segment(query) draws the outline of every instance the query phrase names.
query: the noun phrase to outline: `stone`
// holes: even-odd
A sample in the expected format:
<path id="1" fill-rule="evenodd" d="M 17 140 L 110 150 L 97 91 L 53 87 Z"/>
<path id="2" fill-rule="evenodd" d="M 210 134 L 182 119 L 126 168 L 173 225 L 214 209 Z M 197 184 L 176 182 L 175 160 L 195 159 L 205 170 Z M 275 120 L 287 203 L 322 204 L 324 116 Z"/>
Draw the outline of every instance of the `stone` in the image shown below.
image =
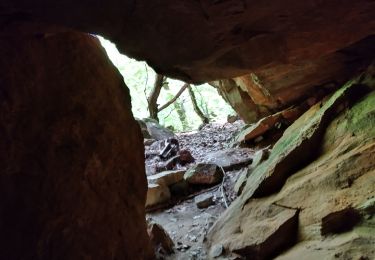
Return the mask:
<path id="1" fill-rule="evenodd" d="M 295 107 L 293 108 L 289 108 L 263 118 L 253 124 L 251 124 L 247 127 L 239 132 L 234 139 L 231 145 L 233 147 L 240 145 L 244 143 L 254 141 L 252 142 L 259 143 L 265 138 L 262 136 L 272 129 L 278 129 L 285 128 L 284 126 L 292 123 L 299 118 L 299 116 L 305 111 L 300 107 Z"/>
<path id="2" fill-rule="evenodd" d="M 231 145 L 232 147 L 237 146 L 243 143 L 252 141 L 253 140 L 261 136 L 274 127 L 276 123 L 281 121 L 282 119 L 282 114 L 280 113 L 276 113 L 276 114 L 268 116 L 258 121 L 257 123 L 250 125 L 239 133 L 236 136 L 234 140 Z"/>
<path id="3" fill-rule="evenodd" d="M 156 252 L 158 252 L 160 248 L 167 254 L 172 254 L 174 251 L 174 244 L 168 233 L 164 230 L 162 226 L 156 223 L 150 223 L 147 230 L 152 244 L 154 247 Z"/>
<path id="4" fill-rule="evenodd" d="M 184 178 L 187 182 L 191 184 L 210 185 L 214 185 L 219 183 L 222 181 L 224 174 L 220 168 L 217 165 L 213 164 L 199 163 L 191 168 L 184 174 Z"/>
<path id="5" fill-rule="evenodd" d="M 224 253 L 224 250 L 223 245 L 219 244 L 215 245 L 214 245 L 211 250 L 210 253 L 211 257 L 216 258 L 220 256 Z"/>
<path id="6" fill-rule="evenodd" d="M 163 140 L 171 138 L 176 138 L 175 134 L 170 130 L 164 127 L 157 122 L 157 121 L 149 119 L 144 119 L 145 123 L 147 127 L 148 132 L 151 138 L 157 140 Z"/>
<path id="7" fill-rule="evenodd" d="M 191 155 L 190 151 L 184 149 L 179 151 L 179 162 L 182 166 L 183 165 L 190 163 L 193 163 L 195 160 L 193 156 Z"/>
<path id="8" fill-rule="evenodd" d="M 150 133 L 148 131 L 147 126 L 145 122 L 138 118 L 136 118 L 137 121 L 139 125 L 144 139 L 150 139 L 155 140 L 153 139 L 152 139 Z"/>
<path id="9" fill-rule="evenodd" d="M 158 205 L 169 202 L 171 195 L 168 186 L 156 184 L 149 184 L 148 186 L 146 202 L 145 207 L 150 207 Z"/>
<path id="10" fill-rule="evenodd" d="M 111 63 L 96 37 L 71 31 L 44 37 L 26 35 L 14 37 L 1 37 L 0 42 L 1 49 L 0 72 L 1 83 L 0 92 L 0 191 L 0 253 L 2 259 L 153 259 L 153 252 L 146 233 L 145 206 L 147 185 L 144 166 L 143 139 L 140 129 L 132 115 L 129 92 L 119 72 Z"/>
<path id="11" fill-rule="evenodd" d="M 157 184 L 165 186 L 170 186 L 183 180 L 184 173 L 187 171 L 183 170 L 173 170 L 171 171 L 166 171 L 155 174 L 147 177 L 148 182 L 152 184 Z"/>
<path id="12" fill-rule="evenodd" d="M 228 148 L 223 150 L 212 152 L 206 155 L 203 159 L 206 163 L 216 164 L 220 167 L 222 167 L 225 171 L 229 171 L 242 168 L 252 163 L 253 150 L 246 148 Z"/>
<path id="13" fill-rule="evenodd" d="M 146 146 L 150 146 L 157 141 L 154 139 L 144 139 L 144 145 Z"/>
<path id="14" fill-rule="evenodd" d="M 207 194 L 203 194 L 199 195 L 194 198 L 194 201 L 197 207 L 200 209 L 206 208 L 214 204 L 213 198 L 214 196 L 212 194 L 208 193 Z"/>

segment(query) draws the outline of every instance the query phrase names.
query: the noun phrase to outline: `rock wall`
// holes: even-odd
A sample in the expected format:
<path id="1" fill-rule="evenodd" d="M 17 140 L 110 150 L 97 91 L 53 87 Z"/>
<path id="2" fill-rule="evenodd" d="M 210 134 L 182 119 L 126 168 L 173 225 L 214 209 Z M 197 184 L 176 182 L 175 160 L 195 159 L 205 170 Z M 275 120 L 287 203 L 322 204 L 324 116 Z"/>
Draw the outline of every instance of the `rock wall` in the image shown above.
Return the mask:
<path id="1" fill-rule="evenodd" d="M 190 81 L 199 82 L 236 77 L 252 72 L 260 75 L 259 71 L 283 73 L 293 71 L 301 73 L 307 70 L 312 73 L 319 64 L 320 60 L 375 33 L 375 20 L 373 14 L 375 10 L 375 2 L 366 0 L 349 1 L 333 0 L 324 1 L 308 0 L 302 1 L 284 0 L 249 1 L 225 0 L 216 1 L 206 0 L 198 1 L 194 0 L 180 1 L 167 0 L 153 1 L 143 0 L 133 1 L 108 0 L 104 3 L 99 0 L 87 2 L 68 0 L 51 3 L 41 0 L 35 0 L 31 3 L 23 0 L 3 0 L 0 5 L 0 21 L 2 33 L 12 33 L 15 29 L 26 32 L 30 31 L 45 30 L 43 24 L 61 26 L 102 35 L 115 42 L 120 50 L 133 57 L 147 61 L 160 73 Z"/>
<path id="2" fill-rule="evenodd" d="M 375 2 L 366 0 L 348 1 L 333 0 L 323 1 L 310 0 L 300 1 L 290 0 L 244 1 L 224 0 L 217 1 L 201 0 L 176 1 L 166 0 L 156 1 L 140 0 L 117 1 L 119 0 L 80 2 L 69 0 L 61 1 L 57 4 L 50 4 L 43 0 L 34 0 L 32 4 L 21 0 L 3 0 L 0 7 L 0 35 L 37 33 L 52 33 L 72 29 L 102 35 L 116 43 L 118 48 L 129 56 L 146 61 L 159 73 L 191 82 L 205 82 L 223 79 L 215 83 L 240 116 L 246 121 L 250 123 L 295 103 L 318 91 L 332 91 L 354 75 L 362 66 L 366 67 L 369 56 L 374 57 L 375 11 Z"/>
<path id="3" fill-rule="evenodd" d="M 144 167 L 143 141 L 139 127 L 131 114 L 129 93 L 119 73 L 110 62 L 96 38 L 82 33 L 67 32 L 48 35 L 1 37 L 0 42 L 0 134 L 0 259 L 152 259 L 152 253 L 146 230 L 144 206 L 147 186 Z"/>
<path id="4" fill-rule="evenodd" d="M 213 226 L 208 235 L 208 246 L 212 248 L 220 243 L 225 247 L 228 253 L 232 252 L 248 259 L 268 259 L 273 256 L 279 259 L 373 259 L 375 255 L 374 245 L 375 241 L 375 157 L 375 110 L 373 105 L 375 101 L 375 71 L 373 67 L 364 74 L 344 86 L 333 95 L 314 106 L 285 131 L 283 136 L 275 145 L 268 159 L 259 165 L 253 172 L 249 172 L 249 177 L 241 195 Z"/>
<path id="5" fill-rule="evenodd" d="M 284 64 L 260 70 L 255 69 L 256 73 L 252 73 L 239 77 L 211 82 L 211 85 L 215 86 L 223 96 L 246 122 L 253 123 L 264 117 L 286 108 L 286 107 L 300 103 L 310 97 L 315 97 L 323 96 L 333 91 L 364 69 L 374 60 L 375 46 L 375 36 L 370 36 L 343 49 L 322 57 L 294 64 Z"/>

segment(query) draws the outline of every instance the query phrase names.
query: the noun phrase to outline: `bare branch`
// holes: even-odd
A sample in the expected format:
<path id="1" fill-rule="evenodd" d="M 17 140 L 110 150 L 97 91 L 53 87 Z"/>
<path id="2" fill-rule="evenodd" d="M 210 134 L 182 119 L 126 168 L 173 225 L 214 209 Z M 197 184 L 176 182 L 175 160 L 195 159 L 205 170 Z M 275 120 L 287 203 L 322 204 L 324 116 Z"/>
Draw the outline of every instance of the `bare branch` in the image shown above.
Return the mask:
<path id="1" fill-rule="evenodd" d="M 159 112 L 166 108 L 175 102 L 184 91 L 185 89 L 189 87 L 189 84 L 185 83 L 187 84 L 184 84 L 175 96 L 170 100 L 162 106 L 161 105 L 158 109 L 158 113 Z"/>

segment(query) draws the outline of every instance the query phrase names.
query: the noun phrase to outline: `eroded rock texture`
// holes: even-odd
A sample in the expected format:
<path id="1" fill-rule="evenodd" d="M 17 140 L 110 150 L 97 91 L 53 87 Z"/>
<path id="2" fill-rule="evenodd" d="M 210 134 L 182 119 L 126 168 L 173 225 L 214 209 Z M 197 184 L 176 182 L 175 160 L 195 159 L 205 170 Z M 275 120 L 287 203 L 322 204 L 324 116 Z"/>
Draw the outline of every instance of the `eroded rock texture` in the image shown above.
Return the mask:
<path id="1" fill-rule="evenodd" d="M 3 0 L 0 6 L 0 34 L 25 33 L 51 33 L 69 28 L 102 35 L 115 42 L 120 50 L 130 56 L 146 61 L 160 73 L 192 82 L 203 82 L 223 79 L 213 83 L 244 120 L 251 123 L 298 102 L 319 91 L 328 92 L 338 87 L 351 77 L 374 57 L 375 11 L 375 2 L 366 0 L 350 1 L 331 0 L 327 1 L 307 0 L 303 1 L 287 0 L 250 1 L 224 0 L 179 1 L 163 0 L 159 1 L 135 0 L 120 1 L 119 0 L 80 2 L 70 0 L 51 3 L 41 0 L 36 0 L 31 3 L 20 0 Z"/>
<path id="2" fill-rule="evenodd" d="M 279 235 L 278 229 L 274 229 L 276 224 L 284 223 L 286 219 L 283 215 L 275 214 L 265 220 L 270 212 L 264 209 L 276 206 L 283 208 L 287 212 L 291 210 L 299 211 L 298 226 L 290 226 L 287 232 L 281 236 L 286 244 L 280 246 L 277 252 L 280 259 L 349 259 L 354 258 L 371 259 L 375 257 L 374 245 L 375 241 L 374 219 L 373 202 L 375 195 L 375 159 L 375 120 L 374 105 L 375 99 L 374 70 L 370 69 L 367 73 L 344 86 L 331 97 L 313 107 L 290 127 L 275 145 L 269 158 L 258 166 L 249 177 L 241 195 L 220 218 L 214 225 L 208 236 L 208 246 L 212 247 L 219 243 L 229 250 L 249 259 L 269 259 L 262 252 L 274 252 L 273 243 L 259 243 Z M 258 232 L 263 236 L 252 236 L 253 230 L 267 227 L 268 232 Z M 298 232 L 297 240 L 289 234 Z"/>
<path id="3" fill-rule="evenodd" d="M 337 71 L 340 59 L 333 58 L 335 52 L 345 48 L 365 38 L 375 32 L 373 13 L 375 9 L 375 2 L 366 0 L 352 1 L 331 0 L 327 1 L 296 1 L 292 0 L 244 1 L 226 0 L 222 1 L 196 0 L 180 1 L 163 0 L 159 1 L 133 0 L 123 1 L 111 0 L 104 3 L 100 1 L 80 2 L 70 0 L 51 3 L 41 0 L 36 0 L 31 3 L 20 0 L 6 0 L 1 2 L 0 15 L 2 24 L 8 26 L 1 29 L 3 33 L 9 33 L 15 28 L 27 31 L 45 30 L 41 27 L 44 23 L 73 28 L 83 31 L 100 34 L 116 42 L 119 48 L 130 56 L 146 60 L 160 72 L 193 81 L 203 81 L 230 78 L 252 72 L 264 71 L 260 78 L 269 77 L 291 76 L 288 72 L 294 71 L 295 76 L 307 73 L 331 74 L 332 70 Z M 316 69 L 336 65 L 328 70 Z M 290 85 L 286 79 L 280 86 Z"/>
<path id="4" fill-rule="evenodd" d="M 153 257 L 146 230 L 144 206 L 147 186 L 144 168 L 141 132 L 130 111 L 130 98 L 121 76 L 109 61 L 104 51 L 94 37 L 79 33 L 62 33 L 46 36 L 17 36 L 0 39 L 0 137 L 0 259 L 147 259 Z"/>

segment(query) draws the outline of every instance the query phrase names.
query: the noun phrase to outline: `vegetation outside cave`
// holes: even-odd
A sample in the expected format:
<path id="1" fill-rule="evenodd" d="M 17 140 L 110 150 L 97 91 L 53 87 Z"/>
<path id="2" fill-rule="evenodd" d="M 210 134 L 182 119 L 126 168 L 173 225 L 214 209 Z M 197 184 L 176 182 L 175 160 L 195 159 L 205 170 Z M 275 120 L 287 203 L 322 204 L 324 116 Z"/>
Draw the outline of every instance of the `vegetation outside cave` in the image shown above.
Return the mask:
<path id="1" fill-rule="evenodd" d="M 164 126 L 172 128 L 177 132 L 193 130 L 197 129 L 202 123 L 202 115 L 196 114 L 196 108 L 193 103 L 191 97 L 191 90 L 194 91 L 196 102 L 204 116 L 208 117 L 211 122 L 215 122 L 222 123 L 226 122 L 227 116 L 235 114 L 233 110 L 219 94 L 215 88 L 207 84 L 197 86 L 191 85 L 189 89 L 190 91 L 186 90 L 177 98 L 175 102 L 158 113 L 159 122 Z M 115 45 L 102 37 L 98 37 L 102 45 L 113 63 L 118 69 L 124 78 L 125 83 L 129 88 L 132 101 L 132 111 L 135 117 L 140 118 L 145 118 L 149 117 L 147 97 L 153 88 L 156 75 L 153 69 L 144 62 L 137 61 L 119 53 Z M 158 107 L 161 107 L 173 98 L 179 91 L 185 83 L 181 81 L 169 78 L 165 78 L 164 85 L 157 100 Z"/>

